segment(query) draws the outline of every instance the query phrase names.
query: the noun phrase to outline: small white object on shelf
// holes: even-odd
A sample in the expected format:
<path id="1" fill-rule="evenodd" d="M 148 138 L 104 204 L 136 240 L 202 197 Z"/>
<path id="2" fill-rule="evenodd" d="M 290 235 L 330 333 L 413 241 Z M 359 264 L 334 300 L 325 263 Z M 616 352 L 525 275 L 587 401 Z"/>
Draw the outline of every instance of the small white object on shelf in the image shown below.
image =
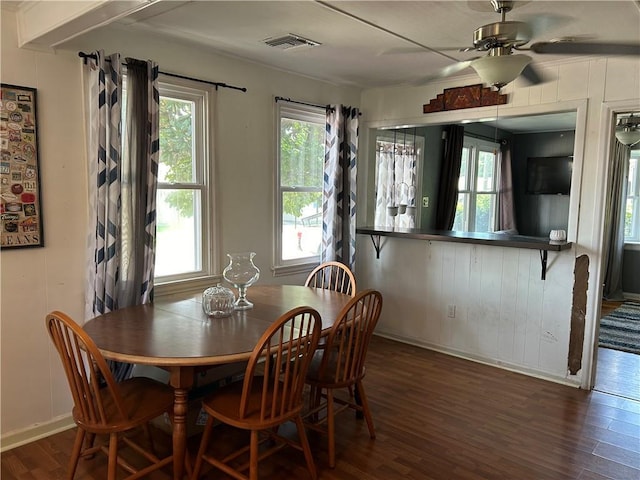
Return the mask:
<path id="1" fill-rule="evenodd" d="M 566 231 L 564 230 L 551 230 L 549 237 L 550 241 L 550 242 L 557 243 L 562 243 L 566 242 Z"/>

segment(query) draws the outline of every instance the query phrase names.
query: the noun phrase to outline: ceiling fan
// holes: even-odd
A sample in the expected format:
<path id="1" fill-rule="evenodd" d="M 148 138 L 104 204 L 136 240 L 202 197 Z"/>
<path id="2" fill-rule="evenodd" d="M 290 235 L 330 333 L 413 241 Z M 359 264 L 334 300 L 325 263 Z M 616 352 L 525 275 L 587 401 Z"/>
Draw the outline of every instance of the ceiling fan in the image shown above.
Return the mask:
<path id="1" fill-rule="evenodd" d="M 596 55 L 640 55 L 640 43 L 609 43 L 581 42 L 574 38 L 567 38 L 555 41 L 546 41 L 536 42 L 526 46 L 531 40 L 537 25 L 518 21 L 506 21 L 506 14 L 514 7 L 514 1 L 489 0 L 493 10 L 501 15 L 501 21 L 479 27 L 474 32 L 472 47 L 460 49 L 460 51 L 470 51 L 487 52 L 486 55 L 455 63 L 423 79 L 421 83 L 452 75 L 469 67 L 473 68 L 483 81 L 499 90 L 507 84 L 521 76 L 531 84 L 538 84 L 544 81 L 542 76 L 531 63 L 533 59 L 527 55 L 514 52 L 531 51 L 537 54 Z"/>

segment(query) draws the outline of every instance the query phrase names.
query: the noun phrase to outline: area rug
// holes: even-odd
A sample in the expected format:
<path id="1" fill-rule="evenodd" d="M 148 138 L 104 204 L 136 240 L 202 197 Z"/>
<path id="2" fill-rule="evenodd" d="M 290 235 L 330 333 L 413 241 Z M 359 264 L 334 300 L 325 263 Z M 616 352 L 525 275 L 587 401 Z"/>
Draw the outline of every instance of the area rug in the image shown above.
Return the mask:
<path id="1" fill-rule="evenodd" d="M 600 323 L 599 346 L 633 353 L 640 354 L 640 303 L 632 302 L 627 301 L 608 315 L 602 318 Z"/>

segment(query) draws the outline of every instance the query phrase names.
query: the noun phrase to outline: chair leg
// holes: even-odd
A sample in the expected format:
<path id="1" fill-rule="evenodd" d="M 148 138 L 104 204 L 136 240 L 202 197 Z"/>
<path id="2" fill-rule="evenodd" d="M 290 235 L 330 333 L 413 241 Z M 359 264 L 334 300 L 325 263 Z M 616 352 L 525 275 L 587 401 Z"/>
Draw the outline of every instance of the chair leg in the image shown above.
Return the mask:
<path id="1" fill-rule="evenodd" d="M 318 406 L 321 404 L 322 398 L 322 388 L 320 387 L 316 389 L 315 401 L 315 405 Z"/>
<path id="2" fill-rule="evenodd" d="M 316 480 L 317 474 L 312 454 L 302 419 L 299 415 L 295 420 L 296 425 L 301 446 L 302 446 L 305 458 L 310 475 L 312 480 Z"/>
<path id="3" fill-rule="evenodd" d="M 362 405 L 362 401 L 360 396 L 360 392 L 357 383 L 354 389 L 350 385 L 349 387 L 349 391 L 350 397 L 354 398 L 355 404 L 359 407 L 363 406 Z M 356 409 L 355 411 L 355 415 L 356 419 L 361 419 L 363 418 L 363 414 L 361 409 Z"/>
<path id="4" fill-rule="evenodd" d="M 258 452 L 259 444 L 258 431 L 252 429 L 250 439 L 250 451 L 249 480 L 258 480 Z"/>
<path id="5" fill-rule="evenodd" d="M 308 402 L 308 406 L 309 410 L 310 410 L 315 407 L 316 389 L 316 387 L 312 385 L 309 386 Z"/>
<path id="6" fill-rule="evenodd" d="M 363 385 L 360 380 L 356 385 L 356 389 L 359 393 L 361 401 L 361 407 L 364 414 L 369 431 L 371 440 L 376 438 L 374 425 L 368 402 Z"/>
<path id="7" fill-rule="evenodd" d="M 147 441 L 149 444 L 149 449 L 152 454 L 156 455 L 155 446 L 152 435 L 151 436 L 150 424 L 146 422 L 143 426 L 143 428 Z"/>
<path id="8" fill-rule="evenodd" d="M 71 457 L 69 462 L 68 471 L 68 479 L 73 480 L 76 471 L 84 440 L 86 432 L 81 428 L 77 426 L 77 431 L 75 439 Z"/>
<path id="9" fill-rule="evenodd" d="M 308 408 L 310 411 L 318 407 L 320 399 L 320 394 L 319 396 L 320 389 L 311 384 L 309 392 L 309 403 Z M 318 419 L 318 412 L 311 414 L 310 419 L 311 423 L 316 423 Z"/>
<path id="10" fill-rule="evenodd" d="M 112 433 L 111 432 L 109 442 L 108 467 L 108 480 L 116 480 L 117 455 L 118 455 L 118 433 Z"/>
<path id="11" fill-rule="evenodd" d="M 191 460 L 190 455 L 188 448 L 187 448 L 185 452 L 184 465 L 184 472 L 186 472 L 186 476 L 190 479 L 192 475 L 193 471 L 192 470 L 192 466 L 193 464 Z"/>
<path id="12" fill-rule="evenodd" d="M 93 448 L 95 441 L 96 434 L 94 433 L 88 433 L 86 434 L 85 443 L 85 448 Z"/>
<path id="13" fill-rule="evenodd" d="M 214 420 L 213 416 L 208 415 L 207 421 L 203 432 L 200 444 L 195 463 L 191 476 L 191 480 L 197 480 L 199 476 L 203 461 L 203 458 L 205 454 L 209 441 L 213 426 Z"/>
<path id="14" fill-rule="evenodd" d="M 335 468 L 335 433 L 334 410 L 333 390 L 329 388 L 327 390 L 327 424 L 328 444 L 329 464 L 330 468 Z"/>

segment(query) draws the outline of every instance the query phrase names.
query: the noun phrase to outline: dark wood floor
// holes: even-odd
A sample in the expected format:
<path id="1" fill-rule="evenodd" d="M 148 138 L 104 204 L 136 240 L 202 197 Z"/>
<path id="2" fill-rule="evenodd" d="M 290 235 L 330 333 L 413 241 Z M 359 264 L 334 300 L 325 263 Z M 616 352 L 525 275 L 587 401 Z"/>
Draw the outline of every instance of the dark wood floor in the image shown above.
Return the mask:
<path id="1" fill-rule="evenodd" d="M 604 300 L 603 298 L 602 302 L 600 319 L 601 318 L 607 315 L 612 312 L 620 306 L 621 306 L 623 302 L 621 301 L 616 301 Z"/>
<path id="2" fill-rule="evenodd" d="M 596 373 L 596 377 L 594 387 L 598 391 L 629 398 L 640 401 L 640 355 L 606 348 L 599 348 Z M 620 306 L 624 302 L 602 300 L 601 318 L 607 315 Z"/>
<path id="3" fill-rule="evenodd" d="M 640 478 L 640 402 L 595 391 L 588 392 L 375 337 L 371 346 L 365 382 L 377 431 L 377 438 L 370 441 L 365 423 L 346 412 L 337 423 L 337 467 L 332 470 L 327 467 L 325 438 L 312 433 L 310 437 L 321 479 L 359 480 L 430 479 L 587 480 L 608 479 L 631 480 Z M 0 475 L 3 480 L 63 479 L 67 458 L 72 445 L 73 429 L 2 454 Z M 260 464 L 260 478 L 266 480 L 307 479 L 303 456 L 294 450 L 286 449 Z M 82 462 L 76 480 L 105 479 L 105 459 L 101 456 Z M 230 437 L 224 432 L 216 435 L 214 446 L 228 446 Z M 227 478 L 216 471 L 203 478 Z M 165 479 L 170 477 L 161 471 L 150 478 Z"/>
<path id="4" fill-rule="evenodd" d="M 640 401 L 640 355 L 606 348 L 599 348 L 597 366 L 596 377 L 594 387 L 597 391 L 628 398 L 638 401 Z"/>

